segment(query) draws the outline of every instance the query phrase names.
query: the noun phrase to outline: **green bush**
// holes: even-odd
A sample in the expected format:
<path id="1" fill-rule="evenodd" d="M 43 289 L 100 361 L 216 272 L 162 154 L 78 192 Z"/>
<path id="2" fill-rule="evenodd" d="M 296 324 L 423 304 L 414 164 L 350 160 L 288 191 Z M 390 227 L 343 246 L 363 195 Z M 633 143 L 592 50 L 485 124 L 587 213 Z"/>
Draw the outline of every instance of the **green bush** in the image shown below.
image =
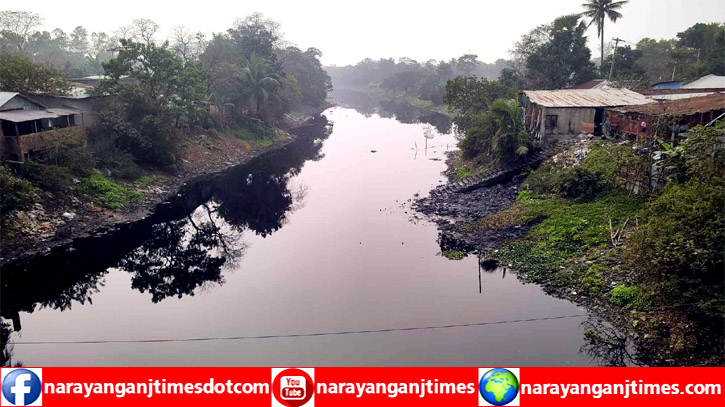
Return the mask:
<path id="1" fill-rule="evenodd" d="M 102 205 L 110 209 L 118 209 L 136 203 L 142 198 L 139 192 L 130 190 L 102 176 L 97 175 L 82 179 L 77 190 L 82 193 L 98 199 Z"/>
<path id="2" fill-rule="evenodd" d="M 21 175 L 30 181 L 35 185 L 45 190 L 56 193 L 65 191 L 72 183 L 72 172 L 67 168 L 59 166 L 42 164 L 31 161 L 27 161 L 20 170 Z"/>
<path id="3" fill-rule="evenodd" d="M 557 181 L 553 188 L 553 192 L 565 198 L 574 198 L 579 199 L 585 202 L 591 201 L 599 193 L 604 189 L 599 176 L 585 169 L 580 166 L 564 168 L 558 175 Z"/>
<path id="4" fill-rule="evenodd" d="M 454 250 L 447 250 L 442 252 L 442 255 L 450 260 L 461 260 L 466 257 L 466 252 L 462 251 Z"/>
<path id="5" fill-rule="evenodd" d="M 651 306 L 651 301 L 638 287 L 632 286 L 620 285 L 611 290 L 610 295 L 610 301 L 615 304 L 630 309 L 648 310 Z"/>
<path id="6" fill-rule="evenodd" d="M 642 281 L 667 283 L 661 293 L 662 298 L 668 301 L 679 296 L 685 302 L 695 302 L 722 297 L 725 262 L 725 214 L 725 188 L 721 182 L 713 184 L 704 184 L 694 180 L 687 183 L 668 186 L 662 195 L 649 204 L 646 211 L 646 222 L 640 225 L 631 236 L 627 251 L 627 258 L 632 268 L 638 270 L 639 277 Z"/>
<path id="7" fill-rule="evenodd" d="M 530 174 L 522 185 L 527 189 L 537 194 L 542 195 L 554 194 L 563 198 L 578 199 L 585 202 L 591 201 L 606 188 L 601 181 L 601 177 L 580 166 L 562 168 L 550 165 L 545 165 Z"/>
<path id="8" fill-rule="evenodd" d="M 65 145 L 56 149 L 52 149 L 43 153 L 40 160 L 45 164 L 56 165 L 60 167 L 67 168 L 73 174 L 82 177 L 90 176 L 96 164 L 96 158 L 90 150 L 82 146 L 76 145 Z"/>
<path id="9" fill-rule="evenodd" d="M 619 185 L 619 171 L 621 166 L 639 159 L 635 155 L 632 149 L 629 145 L 619 145 L 619 146 L 600 144 L 595 144 L 587 156 L 583 159 L 581 164 L 582 168 L 597 176 L 606 186 L 612 188 Z"/>
<path id="10" fill-rule="evenodd" d="M 0 213 L 4 215 L 17 210 L 25 210 L 30 208 L 34 203 L 38 201 L 37 189 L 28 181 L 14 176 L 9 169 L 4 166 L 0 166 Z"/>
<path id="11" fill-rule="evenodd" d="M 133 181 L 138 179 L 143 175 L 143 171 L 137 164 L 131 154 L 115 147 L 111 147 L 97 153 L 98 159 L 97 167 L 100 169 L 106 169 L 110 171 L 112 177 L 120 179 Z"/>
<path id="12" fill-rule="evenodd" d="M 229 131 L 235 137 L 244 140 L 257 147 L 261 147 L 262 148 L 284 139 L 285 134 L 267 125 L 263 122 L 242 117 L 237 119 L 237 122 L 234 128 Z"/>

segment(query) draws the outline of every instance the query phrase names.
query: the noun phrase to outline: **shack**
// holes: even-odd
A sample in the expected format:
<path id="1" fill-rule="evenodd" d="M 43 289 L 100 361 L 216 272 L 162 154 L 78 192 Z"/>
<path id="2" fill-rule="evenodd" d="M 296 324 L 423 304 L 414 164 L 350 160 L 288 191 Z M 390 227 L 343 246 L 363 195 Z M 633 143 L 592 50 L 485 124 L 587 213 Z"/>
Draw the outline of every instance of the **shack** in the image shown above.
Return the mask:
<path id="1" fill-rule="evenodd" d="M 722 118 L 725 113 L 725 93 L 713 93 L 708 95 L 681 99 L 664 100 L 644 105 L 635 105 L 612 108 L 607 110 L 607 123 L 604 127 L 614 135 L 623 135 L 635 139 L 640 146 L 651 146 L 657 139 L 676 144 L 678 134 L 698 125 L 706 125 L 717 119 Z"/>
<path id="2" fill-rule="evenodd" d="M 70 144 L 85 143 L 86 137 L 85 130 L 77 127 L 76 116 L 84 113 L 79 110 L 65 107 L 51 108 L 27 96 L 14 92 L 0 92 L 0 157 L 4 160 L 10 160 L 24 162 L 32 152 L 39 152 L 57 147 L 64 144 Z"/>
<path id="3" fill-rule="evenodd" d="M 566 135 L 575 135 L 583 131 L 601 135 L 601 127 L 605 117 L 605 108 L 624 106 L 645 105 L 654 101 L 640 94 L 630 90 L 604 87 L 599 89 L 534 90 L 523 91 L 520 95 L 520 104 L 524 111 L 524 123 L 528 131 L 536 139 L 546 143 L 549 136 Z"/>

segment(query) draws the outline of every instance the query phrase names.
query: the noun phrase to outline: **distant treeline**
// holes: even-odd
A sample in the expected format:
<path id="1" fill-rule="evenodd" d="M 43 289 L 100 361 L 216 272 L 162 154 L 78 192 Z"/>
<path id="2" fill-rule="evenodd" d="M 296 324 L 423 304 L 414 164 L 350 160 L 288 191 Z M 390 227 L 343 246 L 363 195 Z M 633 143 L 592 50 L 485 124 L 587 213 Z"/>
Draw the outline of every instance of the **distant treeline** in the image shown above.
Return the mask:
<path id="1" fill-rule="evenodd" d="M 447 81 L 458 76 L 468 76 L 475 75 L 480 77 L 493 79 L 497 78 L 505 67 L 510 66 L 509 62 L 501 59 L 492 64 L 483 63 L 477 59 L 477 55 L 471 54 L 466 55 L 446 61 L 429 60 L 423 63 L 407 58 L 401 58 L 396 61 L 392 58 L 376 60 L 366 59 L 354 65 L 338 67 L 330 66 L 325 68 L 337 87 L 359 87 L 372 85 L 395 91 L 403 91 L 410 95 L 439 104 L 444 102 Z"/>

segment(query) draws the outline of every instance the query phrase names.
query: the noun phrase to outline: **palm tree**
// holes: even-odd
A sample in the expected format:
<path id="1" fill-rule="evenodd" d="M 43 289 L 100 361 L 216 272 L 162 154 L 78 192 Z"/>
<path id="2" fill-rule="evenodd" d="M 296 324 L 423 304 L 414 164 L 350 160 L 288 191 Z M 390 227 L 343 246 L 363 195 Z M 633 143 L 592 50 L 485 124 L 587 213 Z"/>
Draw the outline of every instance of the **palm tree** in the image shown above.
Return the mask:
<path id="1" fill-rule="evenodd" d="M 265 119 L 265 108 L 271 100 L 278 100 L 276 93 L 280 86 L 280 76 L 269 64 L 265 59 L 253 53 L 246 65 L 241 71 L 241 78 L 247 90 L 247 102 L 255 109 L 255 113 Z"/>
<path id="2" fill-rule="evenodd" d="M 628 0 L 621 1 L 603 0 L 588 0 L 588 2 L 581 5 L 587 10 L 580 14 L 584 17 L 590 18 L 587 28 L 594 24 L 597 26 L 597 34 L 601 41 L 601 55 L 600 66 L 603 66 L 604 62 L 604 25 L 607 18 L 614 23 L 617 19 L 622 18 L 622 14 L 618 10 L 624 5 L 628 3 Z"/>
<path id="3" fill-rule="evenodd" d="M 531 144 L 531 140 L 523 125 L 521 113 L 516 100 L 497 99 L 491 104 L 489 110 L 496 125 L 497 129 L 493 137 L 493 142 L 500 158 L 505 162 L 511 162 L 528 155 Z"/>

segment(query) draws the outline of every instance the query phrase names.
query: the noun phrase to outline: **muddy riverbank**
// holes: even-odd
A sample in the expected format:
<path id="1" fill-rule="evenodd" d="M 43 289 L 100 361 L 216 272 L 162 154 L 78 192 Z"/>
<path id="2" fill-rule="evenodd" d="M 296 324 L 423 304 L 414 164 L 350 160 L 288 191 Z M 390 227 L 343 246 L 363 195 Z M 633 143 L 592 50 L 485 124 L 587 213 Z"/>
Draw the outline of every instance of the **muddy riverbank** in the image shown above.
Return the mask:
<path id="1" fill-rule="evenodd" d="M 533 216 L 526 215 L 526 198 L 517 199 L 522 189 L 526 197 L 530 192 L 523 183 L 528 173 L 523 173 L 510 180 L 467 192 L 452 192 L 444 186 L 437 186 L 429 196 L 418 199 L 413 206 L 420 213 L 436 222 L 439 232 L 438 241 L 443 252 L 452 252 L 461 257 L 465 253 L 478 259 L 484 269 L 511 271 L 521 282 L 538 284 L 549 296 L 567 300 L 588 310 L 593 317 L 585 324 L 588 328 L 585 337 L 592 352 L 601 356 L 601 364 L 615 366 L 634 365 L 657 366 L 708 366 L 720 364 L 721 355 L 714 356 L 720 348 L 718 337 L 709 338 L 691 330 L 693 324 L 678 304 L 664 307 L 652 307 L 646 304 L 636 307 L 617 303 L 612 294 L 615 288 L 631 286 L 631 271 L 623 260 L 621 246 L 605 243 L 580 251 L 566 251 L 567 247 L 533 255 L 529 252 L 540 241 L 556 234 L 560 228 L 568 228 L 576 233 L 576 225 L 595 222 L 596 218 L 589 219 L 597 208 L 582 209 L 583 202 L 560 203 L 572 206 L 564 211 L 575 213 L 573 223 L 561 219 L 562 213 L 545 211 Z M 580 141 L 563 146 L 559 153 L 544 162 L 550 166 L 568 164 L 585 143 Z M 548 266 L 549 258 L 564 258 L 553 269 Z M 445 173 L 454 180 L 450 156 Z M 616 210 L 605 205 L 603 211 Z M 604 205 L 596 202 L 590 205 Z"/>
<path id="2" fill-rule="evenodd" d="M 280 126 L 286 136 L 261 147 L 253 147 L 230 136 L 219 135 L 212 137 L 202 134 L 187 138 L 187 158 L 182 158 L 176 171 L 155 171 L 150 173 L 152 181 L 150 185 L 135 187 L 143 198 L 132 206 L 116 210 L 111 210 L 90 202 L 84 202 L 73 197 L 65 199 L 51 199 L 43 204 L 36 204 L 33 209 L 13 214 L 9 222 L 16 231 L 11 238 L 3 238 L 0 256 L 0 268 L 28 261 L 37 256 L 47 254 L 54 248 L 67 245 L 77 239 L 104 235 L 124 226 L 151 216 L 158 206 L 178 194 L 184 186 L 248 162 L 261 155 L 285 147 L 294 141 L 299 134 L 304 134 L 309 128 L 326 124 L 326 120 L 320 116 L 322 109 L 304 111 L 288 119 Z M 325 109 L 331 105 L 325 104 Z"/>

